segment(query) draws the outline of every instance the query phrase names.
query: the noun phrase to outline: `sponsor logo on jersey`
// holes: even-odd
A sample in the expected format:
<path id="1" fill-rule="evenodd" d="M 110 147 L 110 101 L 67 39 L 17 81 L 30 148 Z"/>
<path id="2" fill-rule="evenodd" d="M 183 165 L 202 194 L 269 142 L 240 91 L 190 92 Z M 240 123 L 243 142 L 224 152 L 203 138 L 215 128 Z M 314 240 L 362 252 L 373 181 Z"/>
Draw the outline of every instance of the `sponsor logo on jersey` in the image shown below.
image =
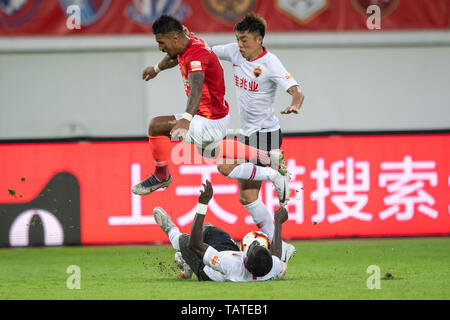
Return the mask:
<path id="1" fill-rule="evenodd" d="M 288 80 L 292 79 L 292 75 L 290 73 L 286 72 L 285 75 L 285 79 Z"/>
<path id="2" fill-rule="evenodd" d="M 37 13 L 40 7 L 42 0 L 0 0 L 0 26 L 7 28 L 13 28 L 18 27 L 32 20 Z"/>
<path id="3" fill-rule="evenodd" d="M 207 10 L 217 17 L 229 23 L 231 23 L 242 17 L 252 9 L 254 5 L 254 0 L 227 1 L 218 0 L 204 0 Z"/>
<path id="4" fill-rule="evenodd" d="M 80 7 L 81 21 L 81 26 L 88 26 L 93 24 L 101 18 L 102 18 L 107 11 L 111 3 L 111 0 L 59 0 L 61 6 L 64 12 L 67 13 L 67 8 L 72 5 L 76 5 Z"/>
<path id="5" fill-rule="evenodd" d="M 211 260 L 211 264 L 215 266 L 220 264 L 220 258 L 218 256 L 214 256 Z"/>
<path id="6" fill-rule="evenodd" d="M 190 13 L 190 7 L 185 3 L 181 0 L 134 0 L 131 4 L 127 5 L 125 14 L 133 21 L 144 24 L 148 25 L 152 25 L 160 16 L 165 14 L 172 16 L 181 22 L 183 22 Z"/>
<path id="7" fill-rule="evenodd" d="M 394 11 L 397 7 L 399 2 L 399 0 L 352 0 L 353 5 L 362 15 L 366 16 L 367 14 L 367 8 L 372 5 L 376 5 L 380 8 L 381 12 L 381 16 L 384 17 L 388 15 Z"/>
<path id="8" fill-rule="evenodd" d="M 200 61 L 192 61 L 191 64 L 191 70 L 194 71 L 202 71 L 202 66 Z"/>
<path id="9" fill-rule="evenodd" d="M 259 66 L 258 66 L 254 68 L 253 73 L 255 77 L 256 78 L 260 77 L 262 73 L 262 68 Z"/>
<path id="10" fill-rule="evenodd" d="M 295 1 L 289 0 L 277 0 L 276 5 L 280 11 L 289 16 L 298 22 L 303 24 L 308 22 L 317 16 L 328 8 L 328 0 L 299 0 Z"/>

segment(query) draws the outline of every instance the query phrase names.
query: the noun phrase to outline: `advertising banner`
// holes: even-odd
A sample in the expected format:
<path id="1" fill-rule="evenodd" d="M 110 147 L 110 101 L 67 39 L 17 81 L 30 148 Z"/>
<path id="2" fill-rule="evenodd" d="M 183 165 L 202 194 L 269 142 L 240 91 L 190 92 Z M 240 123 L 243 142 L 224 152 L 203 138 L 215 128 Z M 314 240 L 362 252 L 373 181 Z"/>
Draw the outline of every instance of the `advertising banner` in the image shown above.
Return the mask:
<path id="1" fill-rule="evenodd" d="M 50 36 L 151 34 L 151 26 L 160 15 L 165 14 L 174 16 L 196 33 L 232 33 L 234 24 L 248 12 L 253 11 L 263 16 L 268 23 L 268 32 L 325 31 L 368 31 L 367 22 L 374 13 L 379 15 L 382 30 L 443 30 L 450 28 L 450 4 L 448 0 L 282 0 L 245 0 L 239 1 L 199 0 L 126 0 L 122 1 L 102 0 L 1 0 L 0 4 L 0 36 Z M 374 4 L 378 8 L 373 10 Z"/>
<path id="2" fill-rule="evenodd" d="M 173 181 L 169 187 L 145 196 L 137 196 L 130 193 L 131 186 L 151 175 L 154 167 L 147 141 L 142 141 L 118 142 L 28 143 L 0 145 L 0 246 L 7 246 L 86 244 L 168 242 L 167 237 L 153 219 L 153 208 L 159 206 L 165 209 L 182 231 L 189 233 L 196 209 L 201 183 L 209 178 L 214 188 L 214 196 L 209 205 L 206 221 L 227 231 L 236 239 L 257 228 L 249 214 L 239 201 L 238 182 L 220 175 L 215 164 L 202 161 L 198 154 L 185 155 L 193 148 L 184 143 L 173 143 L 171 170 Z M 450 166 L 449 162 L 450 134 L 424 135 L 309 137 L 285 137 L 283 142 L 288 168 L 292 175 L 290 186 L 289 219 L 283 226 L 283 238 L 312 238 L 440 235 L 450 234 Z M 263 182 L 260 197 L 272 214 L 279 206 L 276 193 L 271 182 Z"/>

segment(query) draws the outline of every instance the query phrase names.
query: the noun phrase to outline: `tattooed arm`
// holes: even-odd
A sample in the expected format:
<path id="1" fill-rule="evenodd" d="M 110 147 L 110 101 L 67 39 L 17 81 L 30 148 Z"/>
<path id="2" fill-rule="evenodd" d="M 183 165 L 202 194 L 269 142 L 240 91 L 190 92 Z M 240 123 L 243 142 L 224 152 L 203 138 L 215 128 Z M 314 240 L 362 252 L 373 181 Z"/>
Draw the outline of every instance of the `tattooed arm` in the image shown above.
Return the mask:
<path id="1" fill-rule="evenodd" d="M 201 72 L 197 72 L 189 74 L 188 78 L 190 89 L 190 93 L 188 99 L 187 105 L 186 112 L 194 116 L 198 110 L 200 103 L 202 95 L 202 91 L 205 74 Z"/>
<path id="2" fill-rule="evenodd" d="M 173 140 L 183 140 L 186 135 L 189 128 L 191 119 L 197 112 L 201 101 L 203 84 L 205 76 L 203 72 L 196 72 L 188 74 L 188 79 L 190 90 L 188 98 L 186 110 L 184 115 L 182 119 L 174 121 L 170 121 L 169 123 L 174 125 L 170 133 Z"/>

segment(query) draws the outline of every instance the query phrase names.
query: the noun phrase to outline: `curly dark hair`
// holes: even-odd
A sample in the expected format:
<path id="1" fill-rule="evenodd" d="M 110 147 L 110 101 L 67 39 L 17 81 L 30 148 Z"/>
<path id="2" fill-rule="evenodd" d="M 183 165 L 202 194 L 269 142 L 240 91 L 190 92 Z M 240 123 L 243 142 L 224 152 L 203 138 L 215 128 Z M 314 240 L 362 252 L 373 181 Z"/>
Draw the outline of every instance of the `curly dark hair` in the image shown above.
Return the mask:
<path id="1" fill-rule="evenodd" d="M 241 20 L 236 24 L 234 30 L 238 32 L 243 32 L 247 31 L 250 33 L 257 34 L 263 37 L 264 38 L 267 25 L 265 19 L 258 15 L 252 12 L 250 13 L 249 13 Z"/>
<path id="2" fill-rule="evenodd" d="M 167 15 L 162 15 L 153 23 L 152 28 L 153 34 L 167 34 L 171 32 L 183 32 L 183 28 L 181 24 L 178 20 L 171 16 Z"/>

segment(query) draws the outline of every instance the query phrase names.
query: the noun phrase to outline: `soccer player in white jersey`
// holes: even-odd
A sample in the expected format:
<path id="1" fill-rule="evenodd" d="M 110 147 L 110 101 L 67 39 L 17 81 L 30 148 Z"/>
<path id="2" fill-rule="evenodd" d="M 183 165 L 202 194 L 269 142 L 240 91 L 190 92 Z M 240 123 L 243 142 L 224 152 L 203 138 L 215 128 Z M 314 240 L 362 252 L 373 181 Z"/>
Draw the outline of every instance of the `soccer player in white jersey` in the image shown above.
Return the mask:
<path id="1" fill-rule="evenodd" d="M 235 25 L 235 32 L 237 43 L 214 46 L 213 50 L 220 60 L 225 60 L 232 63 L 234 72 L 234 82 L 240 114 L 241 129 L 243 136 L 242 142 L 261 150 L 268 151 L 280 149 L 282 142 L 282 135 L 278 119 L 275 114 L 273 108 L 277 87 L 279 86 L 292 96 L 292 104 L 280 112 L 283 114 L 298 113 L 302 105 L 304 97 L 296 81 L 275 55 L 267 51 L 263 44 L 263 39 L 265 35 L 266 23 L 263 18 L 253 13 L 250 13 Z M 249 212 L 260 230 L 272 238 L 274 231 L 274 226 L 271 215 L 259 197 L 262 181 L 271 168 L 261 166 L 249 163 L 223 163 L 218 165 L 219 172 L 228 177 L 238 179 L 240 194 L 240 202 Z M 289 260 L 295 253 L 295 248 L 291 245 L 283 243 L 283 261 L 286 267 Z"/>
<path id="2" fill-rule="evenodd" d="M 281 238 L 282 225 L 288 218 L 288 214 L 285 208 L 281 207 L 275 213 L 275 229 L 273 238 L 269 249 L 261 245 L 255 240 L 245 251 L 241 251 L 227 233 L 215 227 L 203 225 L 208 204 L 213 195 L 213 187 L 208 179 L 204 185 L 204 189 L 200 192 L 198 208 L 191 229 L 190 235 L 182 233 L 162 208 L 158 207 L 154 208 L 154 216 L 157 223 L 168 236 L 173 247 L 181 253 L 179 259 L 185 262 L 196 275 L 199 281 L 217 281 L 221 282 L 228 281 L 240 282 L 257 281 L 266 281 L 275 279 L 282 273 L 283 267 L 281 260 L 282 243 Z"/>

